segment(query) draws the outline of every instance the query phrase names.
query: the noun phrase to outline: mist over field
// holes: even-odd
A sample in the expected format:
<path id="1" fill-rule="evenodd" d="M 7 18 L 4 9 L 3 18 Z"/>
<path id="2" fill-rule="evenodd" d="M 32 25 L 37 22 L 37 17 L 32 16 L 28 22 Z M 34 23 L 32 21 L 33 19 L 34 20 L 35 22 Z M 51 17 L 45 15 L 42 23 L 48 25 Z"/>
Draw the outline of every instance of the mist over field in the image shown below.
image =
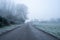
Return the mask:
<path id="1" fill-rule="evenodd" d="M 27 16 L 29 20 L 37 19 L 42 20 L 47 20 L 60 18 L 60 0 L 6 0 L 6 3 L 9 3 L 7 5 L 11 4 L 9 9 L 11 9 L 11 5 L 15 6 L 13 5 L 16 4 L 14 5 L 18 4 L 25 4 L 28 8 L 28 12 Z M 2 4 L 1 8 L 3 6 Z M 9 7 L 8 5 L 7 8 Z M 1 4 L 1 0 L 0 2 Z M 13 14 L 15 14 L 14 12 Z M 3 1 L 4 0 L 2 0 L 2 1 Z"/>
<path id="2" fill-rule="evenodd" d="M 29 20 L 33 20 L 37 19 L 41 21 L 45 20 L 49 20 L 47 21 L 51 20 L 55 20 L 60 18 L 60 0 L 16 0 L 18 1 L 14 0 L 15 3 L 18 4 L 16 3 L 22 4 L 22 3 L 26 5 L 28 8 L 28 15 L 27 13 L 28 22 Z"/>
<path id="3" fill-rule="evenodd" d="M 26 4 L 28 7 L 28 11 L 29 9 L 28 14 L 29 15 L 27 15 L 29 19 L 30 20 L 34 19 L 45 20 L 55 19 L 60 18 L 60 0 L 22 0 L 19 2 Z M 18 1 L 17 0 L 17 2 L 18 2 Z"/>

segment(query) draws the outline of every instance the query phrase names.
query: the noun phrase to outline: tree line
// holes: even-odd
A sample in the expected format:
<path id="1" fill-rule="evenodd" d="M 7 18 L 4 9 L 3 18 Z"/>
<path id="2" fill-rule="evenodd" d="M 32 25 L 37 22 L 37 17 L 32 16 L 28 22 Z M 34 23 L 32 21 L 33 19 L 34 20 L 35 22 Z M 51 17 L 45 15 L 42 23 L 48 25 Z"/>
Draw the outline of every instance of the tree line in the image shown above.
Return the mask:
<path id="1" fill-rule="evenodd" d="M 26 9 L 28 9 L 26 5 L 22 4 L 16 4 L 12 1 L 4 0 L 0 0 L 0 27 L 7 25 L 14 24 L 19 24 L 24 23 L 27 18 L 27 16 L 26 18 L 27 12 L 28 10 Z"/>

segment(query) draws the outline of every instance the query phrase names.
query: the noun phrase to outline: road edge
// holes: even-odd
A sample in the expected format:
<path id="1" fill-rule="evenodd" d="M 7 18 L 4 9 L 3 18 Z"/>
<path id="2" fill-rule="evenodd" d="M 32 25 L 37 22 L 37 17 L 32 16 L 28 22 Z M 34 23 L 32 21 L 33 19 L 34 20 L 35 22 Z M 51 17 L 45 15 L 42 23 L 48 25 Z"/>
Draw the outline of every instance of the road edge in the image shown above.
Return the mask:
<path id="1" fill-rule="evenodd" d="M 35 26 L 34 27 L 34 28 L 39 30 L 55 38 L 59 40 L 60 40 L 60 38 L 57 37 L 41 29 L 40 29 Z"/>
<path id="2" fill-rule="evenodd" d="M 19 26 L 7 31 L 2 33 L 1 35 L 0 33 L 0 36 L 2 36 L 7 33 L 12 31 L 18 28 L 21 28 L 19 27 L 23 24 L 20 24 Z"/>

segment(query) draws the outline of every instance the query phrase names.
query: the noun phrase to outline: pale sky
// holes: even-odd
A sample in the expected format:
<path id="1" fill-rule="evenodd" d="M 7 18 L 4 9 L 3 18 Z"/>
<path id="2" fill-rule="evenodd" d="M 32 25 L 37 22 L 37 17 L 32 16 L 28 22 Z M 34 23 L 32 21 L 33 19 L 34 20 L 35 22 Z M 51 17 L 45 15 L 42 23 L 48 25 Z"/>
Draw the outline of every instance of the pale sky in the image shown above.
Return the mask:
<path id="1" fill-rule="evenodd" d="M 20 3 L 25 4 L 28 8 L 28 17 L 31 21 L 31 19 L 36 19 L 34 18 L 42 20 L 48 20 L 52 18 L 60 18 L 60 0 L 18 0 L 14 2 L 16 3 Z"/>

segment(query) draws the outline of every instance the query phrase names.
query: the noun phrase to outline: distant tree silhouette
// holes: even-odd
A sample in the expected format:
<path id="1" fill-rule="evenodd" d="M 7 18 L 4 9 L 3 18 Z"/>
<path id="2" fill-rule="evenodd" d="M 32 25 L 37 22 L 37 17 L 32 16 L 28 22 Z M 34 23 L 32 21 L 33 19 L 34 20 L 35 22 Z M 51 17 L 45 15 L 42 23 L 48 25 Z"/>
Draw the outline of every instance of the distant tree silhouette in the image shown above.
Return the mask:
<path id="1" fill-rule="evenodd" d="M 13 0 L 9 1 L 11 0 L 7 1 L 9 0 L 0 0 L 0 26 L 13 24 L 17 24 L 24 23 L 27 18 L 26 16 L 27 14 L 27 9 L 28 9 L 26 5 L 22 4 L 15 4 L 11 2 Z"/>
<path id="2" fill-rule="evenodd" d="M 0 16 L 0 27 L 4 26 L 9 25 L 8 21 L 6 21 L 8 20 Z"/>
<path id="3" fill-rule="evenodd" d="M 59 19 L 58 17 L 57 22 L 60 23 L 60 18 Z"/>

